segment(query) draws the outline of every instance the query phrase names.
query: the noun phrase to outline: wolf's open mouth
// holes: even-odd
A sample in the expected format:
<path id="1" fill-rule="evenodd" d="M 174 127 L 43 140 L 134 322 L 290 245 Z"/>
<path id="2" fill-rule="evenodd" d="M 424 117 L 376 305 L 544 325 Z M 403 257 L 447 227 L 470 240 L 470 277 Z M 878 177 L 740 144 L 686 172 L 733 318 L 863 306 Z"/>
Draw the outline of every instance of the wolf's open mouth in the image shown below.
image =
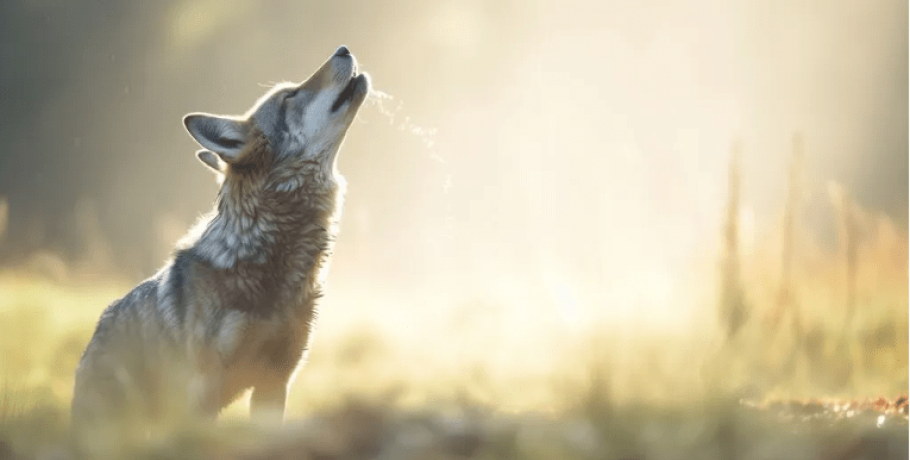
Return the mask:
<path id="1" fill-rule="evenodd" d="M 355 88 L 357 84 L 359 75 L 353 76 L 334 102 L 331 108 L 331 112 L 335 112 L 342 104 L 351 98 L 354 92 Z"/>

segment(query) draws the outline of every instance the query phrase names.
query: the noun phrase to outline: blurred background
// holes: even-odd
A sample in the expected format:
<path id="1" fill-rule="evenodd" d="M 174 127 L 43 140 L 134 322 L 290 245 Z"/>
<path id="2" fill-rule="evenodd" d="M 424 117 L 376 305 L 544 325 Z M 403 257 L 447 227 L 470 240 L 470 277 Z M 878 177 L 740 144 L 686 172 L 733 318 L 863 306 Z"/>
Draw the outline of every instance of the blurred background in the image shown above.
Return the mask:
<path id="1" fill-rule="evenodd" d="M 361 110 L 338 160 L 349 189 L 310 364 L 298 374 L 289 412 L 300 413 L 350 394 L 393 395 L 408 404 L 455 396 L 512 409 L 559 410 L 585 385 L 604 385 L 615 400 L 668 400 L 710 394 L 716 387 L 746 395 L 891 394 L 907 390 L 908 243 L 908 5 L 904 0 L 852 1 L 673 2 L 514 1 L 334 2 L 167 0 L 153 2 L 6 0 L 0 3 L 0 369 L 9 384 L 44 389 L 53 400 L 68 401 L 76 362 L 103 307 L 162 266 L 174 244 L 211 204 L 218 188 L 213 175 L 193 157 L 197 147 L 180 124 L 187 111 L 242 114 L 272 83 L 303 80 L 342 43 L 352 50 L 378 90 Z"/>

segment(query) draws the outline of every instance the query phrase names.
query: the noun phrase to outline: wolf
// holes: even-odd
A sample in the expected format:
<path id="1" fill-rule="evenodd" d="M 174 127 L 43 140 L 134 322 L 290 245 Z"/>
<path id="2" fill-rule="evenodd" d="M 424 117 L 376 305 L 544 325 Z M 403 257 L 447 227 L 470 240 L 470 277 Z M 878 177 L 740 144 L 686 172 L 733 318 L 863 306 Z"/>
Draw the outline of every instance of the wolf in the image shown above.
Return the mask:
<path id="1" fill-rule="evenodd" d="M 345 182 L 337 170 L 336 158 L 348 130 L 371 88 L 369 75 L 359 72 L 357 60 L 344 45 L 301 84 L 285 83 L 274 86 L 243 116 L 220 116 L 204 113 L 189 113 L 183 120 L 187 132 L 204 148 L 196 153 L 199 160 L 217 173 L 220 183 L 214 210 L 200 221 L 179 244 L 165 267 L 104 310 L 77 367 L 71 410 L 74 430 L 103 426 L 115 428 L 184 417 L 213 418 L 244 391 L 251 388 L 250 417 L 258 421 L 279 423 L 283 420 L 288 386 L 308 353 L 317 300 L 321 295 L 341 212 Z"/>

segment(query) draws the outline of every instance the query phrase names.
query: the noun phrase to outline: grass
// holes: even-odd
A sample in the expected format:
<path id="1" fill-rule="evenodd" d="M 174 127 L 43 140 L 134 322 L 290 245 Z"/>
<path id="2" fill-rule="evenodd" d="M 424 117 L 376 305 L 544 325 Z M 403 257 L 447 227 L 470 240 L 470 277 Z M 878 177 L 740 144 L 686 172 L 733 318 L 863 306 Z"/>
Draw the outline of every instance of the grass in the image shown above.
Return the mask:
<path id="1" fill-rule="evenodd" d="M 293 384 L 288 401 L 288 424 L 277 431 L 248 425 L 245 399 L 225 409 L 217 426 L 199 426 L 161 434 L 126 446 L 114 456 L 125 458 L 542 458 L 579 459 L 606 458 L 907 458 L 907 414 L 894 403 L 908 388 L 908 234 L 883 217 L 864 211 L 841 189 L 832 185 L 830 194 L 841 226 L 840 249 L 827 250 L 796 220 L 798 203 L 791 195 L 779 231 L 767 231 L 749 252 L 743 252 L 738 237 L 738 196 L 731 194 L 723 243 L 723 275 L 714 263 L 692 269 L 704 285 L 702 298 L 680 299 L 695 304 L 692 323 L 650 328 L 648 321 L 576 317 L 571 327 L 555 323 L 547 304 L 504 296 L 463 303 L 445 297 L 411 300 L 332 285 L 324 302 L 333 312 L 322 315 L 310 359 Z M 76 365 L 102 308 L 128 291 L 134 281 L 75 272 L 46 253 L 21 270 L 0 273 L 0 458 L 73 458 L 68 442 L 68 408 Z M 579 290 L 565 298 L 595 311 L 596 305 Z M 392 303 L 406 316 L 390 316 Z M 731 166 L 732 192 L 738 174 Z"/>
<path id="2" fill-rule="evenodd" d="M 349 397 L 345 402 L 290 421 L 281 429 L 265 430 L 237 420 L 224 420 L 217 427 L 201 426 L 165 434 L 123 447 L 113 457 L 143 459 L 289 459 L 312 458 L 351 459 L 373 458 L 578 459 L 611 458 L 621 459 L 838 458 L 907 458 L 908 428 L 906 414 L 860 410 L 850 416 L 813 409 L 812 405 L 762 408 L 743 405 L 736 401 L 720 397 L 659 406 L 645 403 L 615 404 L 602 390 L 597 377 L 592 376 L 589 386 L 568 397 L 574 403 L 565 411 L 509 413 L 470 403 L 429 405 L 419 408 L 407 408 L 380 400 Z M 22 412 L 0 425 L 3 439 L 10 440 L 7 447 L 23 458 L 73 458 L 67 442 L 63 410 L 38 406 Z"/>
<path id="3" fill-rule="evenodd" d="M 148 440 L 119 453 L 120 458 L 632 458 L 860 458 L 906 458 L 907 416 L 891 411 L 885 425 L 878 427 L 879 412 L 858 412 L 853 416 L 803 417 L 742 405 L 740 398 L 757 401 L 801 395 L 832 396 L 876 393 L 893 398 L 906 384 L 906 367 L 895 366 L 906 324 L 892 321 L 894 331 L 858 328 L 846 337 L 837 325 L 816 324 L 820 337 L 791 347 L 802 348 L 793 373 L 768 378 L 778 358 L 759 339 L 766 331 L 760 322 L 749 322 L 733 341 L 680 342 L 676 339 L 633 335 L 617 338 L 594 334 L 573 338 L 566 334 L 542 367 L 505 364 L 480 341 L 479 349 L 462 349 L 447 363 L 435 362 L 433 350 L 415 351 L 408 342 L 367 326 L 320 331 L 309 364 L 301 371 L 291 393 L 288 424 L 283 430 L 265 431 L 247 424 L 244 401 L 229 407 L 216 428 L 201 427 Z M 97 311 L 122 292 L 123 282 L 87 288 L 79 281 L 50 281 L 41 277 L 1 273 L 0 287 L 21 296 L 18 302 L 6 297 L 0 311 L 3 389 L 0 393 L 0 439 L 21 458 L 69 455 L 67 418 L 73 370 L 95 319 L 81 309 Z M 840 369 L 832 363 L 850 361 L 849 380 L 826 389 Z M 858 349 L 857 363 L 837 343 Z M 860 318 L 868 325 L 883 324 L 882 319 Z"/>

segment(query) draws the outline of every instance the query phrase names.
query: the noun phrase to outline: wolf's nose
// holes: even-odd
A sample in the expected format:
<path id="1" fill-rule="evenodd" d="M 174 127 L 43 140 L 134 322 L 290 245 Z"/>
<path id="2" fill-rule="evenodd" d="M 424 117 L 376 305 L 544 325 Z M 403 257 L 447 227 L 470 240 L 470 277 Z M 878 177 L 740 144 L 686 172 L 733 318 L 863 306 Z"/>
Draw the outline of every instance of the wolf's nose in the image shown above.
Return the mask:
<path id="1" fill-rule="evenodd" d="M 335 53 L 335 56 L 348 56 L 351 54 L 349 50 L 346 46 L 340 46 Z"/>

